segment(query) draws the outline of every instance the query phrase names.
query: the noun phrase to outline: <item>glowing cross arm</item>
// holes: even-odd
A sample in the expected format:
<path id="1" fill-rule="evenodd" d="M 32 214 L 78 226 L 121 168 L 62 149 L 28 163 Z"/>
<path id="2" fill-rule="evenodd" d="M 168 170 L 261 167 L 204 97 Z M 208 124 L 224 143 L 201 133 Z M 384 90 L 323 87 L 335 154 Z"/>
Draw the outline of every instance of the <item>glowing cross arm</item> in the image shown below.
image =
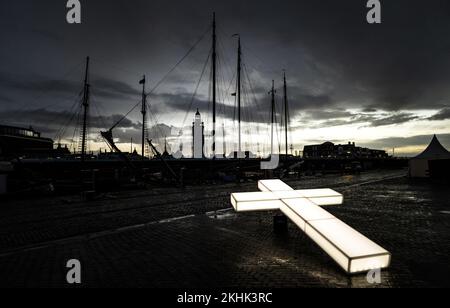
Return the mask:
<path id="1" fill-rule="evenodd" d="M 289 186 L 280 180 L 263 180 L 258 182 L 258 187 L 261 191 L 266 192 L 274 192 L 279 191 L 277 192 L 289 191 L 293 191 L 293 189 Z"/>
<path id="2" fill-rule="evenodd" d="M 318 206 L 337 205 L 343 204 L 343 195 L 330 189 L 318 189 L 316 190 L 301 190 L 279 191 L 269 192 L 269 191 L 245 193 L 235 193 L 231 195 L 231 202 L 235 210 L 239 212 L 250 211 L 260 211 L 279 210 L 283 204 L 283 200 L 303 198 L 307 198 Z"/>
<path id="3" fill-rule="evenodd" d="M 334 205 L 339 205 L 343 204 L 344 200 L 343 195 L 331 189 L 321 189 L 299 190 L 295 191 L 289 186 L 280 180 L 264 180 L 258 182 L 258 188 L 263 192 L 273 192 L 278 194 L 281 199 L 286 198 L 292 198 L 293 192 L 296 192 L 298 197 L 305 198 L 309 199 L 319 206 Z"/>
<path id="4" fill-rule="evenodd" d="M 274 193 L 268 192 L 257 192 L 253 193 L 235 193 L 231 195 L 231 202 L 236 212 L 258 211 L 262 211 L 279 210 L 283 203 Z"/>

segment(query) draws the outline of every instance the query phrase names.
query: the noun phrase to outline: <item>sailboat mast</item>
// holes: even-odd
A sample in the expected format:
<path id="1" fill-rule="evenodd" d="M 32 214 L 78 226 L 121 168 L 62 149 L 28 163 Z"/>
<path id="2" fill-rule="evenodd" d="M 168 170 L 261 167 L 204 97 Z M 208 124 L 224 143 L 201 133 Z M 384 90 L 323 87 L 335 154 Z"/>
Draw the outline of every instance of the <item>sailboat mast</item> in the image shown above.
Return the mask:
<path id="1" fill-rule="evenodd" d="M 81 161 L 84 162 L 86 158 L 86 154 L 87 134 L 87 122 L 88 118 L 89 100 L 89 87 L 90 89 L 89 80 L 89 69 L 90 59 L 88 56 L 86 59 L 86 66 L 84 84 L 83 98 L 83 102 L 82 105 L 84 109 L 83 120 L 82 136 L 81 157 Z"/>
<path id="2" fill-rule="evenodd" d="M 271 97 L 271 153 L 272 157 L 274 153 L 274 138 L 275 118 L 275 95 L 276 91 L 275 90 L 274 81 L 272 81 L 272 90 L 270 91 Z"/>
<path id="3" fill-rule="evenodd" d="M 142 84 L 142 108 L 141 112 L 143 117 L 142 124 L 142 138 L 141 142 L 142 148 L 142 160 L 145 160 L 145 156 L 146 138 L 145 134 L 146 128 L 146 124 L 147 106 L 146 102 L 147 98 L 145 85 L 146 83 L 146 76 L 144 75 L 143 79 L 140 83 Z"/>
<path id="4" fill-rule="evenodd" d="M 212 95 L 213 99 L 213 129 L 212 133 L 213 141 L 212 146 L 213 158 L 217 157 L 216 156 L 216 105 L 217 101 L 216 96 L 216 85 L 217 63 L 216 42 L 217 41 L 216 32 L 216 16 L 214 12 L 213 14 L 213 36 L 212 40 L 213 44 L 212 51 L 212 71 L 213 77 L 212 75 L 213 81 Z"/>
<path id="5" fill-rule="evenodd" d="M 241 127 L 241 79 L 242 63 L 242 59 L 241 40 L 239 35 L 238 40 L 238 60 L 237 81 L 237 90 L 238 110 L 238 145 L 239 143 L 238 150 L 238 155 L 241 155 L 242 149 Z"/>
<path id="6" fill-rule="evenodd" d="M 285 148 L 286 160 L 288 156 L 288 147 L 289 149 L 288 140 L 289 120 L 289 111 L 288 102 L 287 89 L 286 72 L 284 72 L 284 99 L 285 119 Z"/>
<path id="7" fill-rule="evenodd" d="M 226 137 L 225 124 L 222 125 L 223 135 L 223 152 L 224 158 L 228 157 L 226 155 Z"/>

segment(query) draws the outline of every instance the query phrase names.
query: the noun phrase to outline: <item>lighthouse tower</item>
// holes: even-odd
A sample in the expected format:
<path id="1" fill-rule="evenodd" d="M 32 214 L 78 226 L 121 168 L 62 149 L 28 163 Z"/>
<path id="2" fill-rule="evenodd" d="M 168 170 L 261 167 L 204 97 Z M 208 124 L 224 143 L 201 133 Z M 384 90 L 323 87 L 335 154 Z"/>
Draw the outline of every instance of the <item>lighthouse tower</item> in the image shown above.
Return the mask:
<path id="1" fill-rule="evenodd" d="M 193 123 L 193 158 L 196 159 L 201 159 L 205 158 L 204 151 L 205 142 L 204 133 L 204 124 L 202 121 L 201 116 L 198 109 Z"/>

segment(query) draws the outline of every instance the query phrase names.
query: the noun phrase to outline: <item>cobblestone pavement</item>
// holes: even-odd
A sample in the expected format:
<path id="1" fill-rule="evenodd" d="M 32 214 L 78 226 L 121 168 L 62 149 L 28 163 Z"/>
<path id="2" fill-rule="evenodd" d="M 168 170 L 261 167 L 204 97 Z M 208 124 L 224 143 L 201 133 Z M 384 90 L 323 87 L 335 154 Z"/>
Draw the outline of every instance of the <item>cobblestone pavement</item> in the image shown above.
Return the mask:
<path id="1" fill-rule="evenodd" d="M 331 187 L 343 193 L 346 199 L 344 206 L 327 208 L 335 215 L 390 251 L 393 256 L 392 267 L 382 273 L 382 284 L 374 286 L 368 284 L 364 275 L 352 277 L 345 275 L 333 261 L 292 224 L 287 235 L 273 234 L 272 217 L 270 213 L 235 214 L 232 210 L 217 211 L 230 208 L 229 194 L 233 191 L 257 191 L 256 183 L 185 189 L 159 189 L 109 194 L 91 203 L 81 203 L 76 196 L 3 202 L 0 207 L 0 287 L 65 287 L 66 263 L 69 259 L 79 259 L 82 264 L 82 287 L 279 287 L 421 287 L 450 286 L 450 191 L 444 186 L 413 182 L 404 177 L 397 177 L 405 171 L 366 173 L 360 176 L 341 176 L 311 177 L 287 181 L 295 188 Z"/>

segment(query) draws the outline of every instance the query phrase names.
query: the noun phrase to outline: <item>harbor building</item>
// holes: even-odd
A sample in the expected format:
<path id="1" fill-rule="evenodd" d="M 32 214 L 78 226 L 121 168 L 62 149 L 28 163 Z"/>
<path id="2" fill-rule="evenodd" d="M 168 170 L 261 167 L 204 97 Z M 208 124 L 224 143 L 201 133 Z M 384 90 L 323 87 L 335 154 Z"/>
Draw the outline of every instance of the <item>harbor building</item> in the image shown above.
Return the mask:
<path id="1" fill-rule="evenodd" d="M 36 131 L 31 127 L 25 128 L 10 126 L 0 125 L 0 157 L 6 158 L 23 157 L 49 157 L 53 151 L 53 140 L 48 138 L 43 138 L 40 133 Z"/>
<path id="2" fill-rule="evenodd" d="M 383 150 L 377 150 L 355 146 L 357 145 L 353 142 L 349 142 L 348 144 L 341 145 L 343 144 L 336 145 L 331 142 L 327 142 L 317 145 L 309 145 L 304 147 L 304 153 L 303 155 L 305 159 L 337 159 L 335 158 L 344 159 L 368 159 L 387 158 L 390 156 Z"/>

